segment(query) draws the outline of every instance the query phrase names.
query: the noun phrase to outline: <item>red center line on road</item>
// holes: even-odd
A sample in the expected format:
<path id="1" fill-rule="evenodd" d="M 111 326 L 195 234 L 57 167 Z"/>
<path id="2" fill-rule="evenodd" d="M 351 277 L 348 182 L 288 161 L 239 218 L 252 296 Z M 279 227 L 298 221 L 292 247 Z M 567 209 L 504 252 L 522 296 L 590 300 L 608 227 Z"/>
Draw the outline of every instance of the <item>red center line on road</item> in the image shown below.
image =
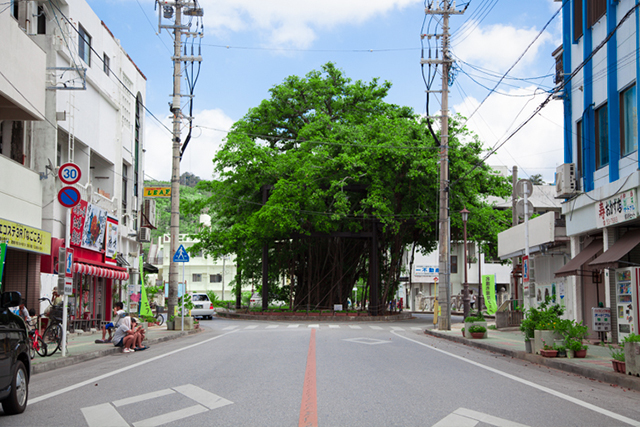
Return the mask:
<path id="1" fill-rule="evenodd" d="M 315 335 L 316 331 L 314 327 L 311 331 L 311 334 L 307 360 L 302 397 L 299 422 L 299 427 L 318 427 L 317 406 L 316 368 L 315 345 Z"/>

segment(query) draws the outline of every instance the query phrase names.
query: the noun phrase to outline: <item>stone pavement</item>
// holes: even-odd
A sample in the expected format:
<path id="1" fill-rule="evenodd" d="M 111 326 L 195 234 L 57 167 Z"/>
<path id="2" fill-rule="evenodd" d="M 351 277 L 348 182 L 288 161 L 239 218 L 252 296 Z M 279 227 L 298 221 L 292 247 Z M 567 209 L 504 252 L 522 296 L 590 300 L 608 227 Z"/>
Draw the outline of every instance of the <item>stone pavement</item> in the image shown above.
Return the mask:
<path id="1" fill-rule="evenodd" d="M 461 331 L 465 325 L 461 323 L 454 323 L 450 331 L 438 330 L 430 325 L 424 332 L 426 334 L 517 358 L 542 365 L 622 387 L 640 391 L 640 377 L 614 372 L 608 347 L 588 343 L 587 358 L 551 358 L 525 352 L 525 346 L 522 332 L 517 328 L 510 328 L 497 330 L 489 329 L 487 337 L 482 339 L 464 338 Z"/>
<path id="2" fill-rule="evenodd" d="M 43 357 L 36 355 L 32 362 L 31 373 L 35 374 L 48 371 L 59 368 L 73 365 L 77 363 L 98 358 L 104 356 L 112 354 L 121 353 L 123 349 L 112 346 L 114 344 L 96 344 L 95 340 L 101 338 L 102 333 L 99 331 L 94 333 L 86 332 L 80 334 L 68 333 L 67 356 L 63 358 L 60 349 L 52 356 Z M 183 332 L 179 330 L 167 330 L 166 325 L 160 326 L 150 326 L 147 331 L 144 345 L 151 346 L 160 342 L 178 338 L 190 334 L 201 332 L 202 328 Z"/>

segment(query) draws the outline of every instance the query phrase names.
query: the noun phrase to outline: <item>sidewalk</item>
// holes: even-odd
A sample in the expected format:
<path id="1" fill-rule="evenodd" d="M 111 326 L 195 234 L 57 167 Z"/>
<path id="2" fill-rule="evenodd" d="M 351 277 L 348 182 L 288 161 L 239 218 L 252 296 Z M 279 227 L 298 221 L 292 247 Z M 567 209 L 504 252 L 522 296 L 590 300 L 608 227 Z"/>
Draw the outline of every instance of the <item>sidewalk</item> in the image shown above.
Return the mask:
<path id="1" fill-rule="evenodd" d="M 461 323 L 452 324 L 450 331 L 437 330 L 431 325 L 424 332 L 426 334 L 475 347 L 506 355 L 560 370 L 580 375 L 589 378 L 635 390 L 640 391 L 640 378 L 615 372 L 612 366 L 610 354 L 608 348 L 598 345 L 588 345 L 587 357 L 579 359 L 575 358 L 550 358 L 525 352 L 525 346 L 522 332 L 517 328 L 512 328 L 496 330 L 488 329 L 488 337 L 481 339 L 463 338 L 461 330 L 465 325 Z"/>
<path id="2" fill-rule="evenodd" d="M 73 365 L 81 362 L 90 360 L 112 354 L 121 353 L 123 349 L 112 346 L 114 344 L 96 344 L 94 340 L 102 338 L 102 331 L 94 333 L 86 332 L 80 335 L 72 333 L 68 334 L 67 356 L 63 358 L 59 349 L 53 356 L 41 357 L 37 354 L 32 361 L 31 373 L 34 374 L 45 372 L 59 368 Z M 152 326 L 148 328 L 144 345 L 151 346 L 160 342 L 178 338 L 191 334 L 202 332 L 204 330 L 200 329 L 187 331 L 173 330 L 167 330 L 165 325 L 161 326 Z"/>

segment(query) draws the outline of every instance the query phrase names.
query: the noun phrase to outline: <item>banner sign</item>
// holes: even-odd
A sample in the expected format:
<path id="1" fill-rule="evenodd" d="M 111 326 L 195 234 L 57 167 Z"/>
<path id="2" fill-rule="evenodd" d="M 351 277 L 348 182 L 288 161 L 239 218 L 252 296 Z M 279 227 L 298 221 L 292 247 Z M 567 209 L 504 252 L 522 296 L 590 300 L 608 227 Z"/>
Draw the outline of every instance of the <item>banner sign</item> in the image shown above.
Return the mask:
<path id="1" fill-rule="evenodd" d="M 5 258 L 7 245 L 6 243 L 0 243 L 0 290 L 4 290 L 2 287 L 2 281 L 4 265 Z"/>
<path id="2" fill-rule="evenodd" d="M 105 238 L 105 263 L 117 265 L 116 257 L 118 252 L 118 222 L 116 218 L 109 216 L 108 215 L 107 220 Z"/>
<path id="3" fill-rule="evenodd" d="M 497 305 L 495 289 L 496 280 L 495 278 L 495 274 L 490 275 L 482 275 L 482 288 L 484 300 L 485 306 L 486 304 L 488 314 L 492 315 L 497 312 Z"/>
<path id="4" fill-rule="evenodd" d="M 418 265 L 414 267 L 414 274 L 415 276 L 426 277 L 437 277 L 439 273 L 439 267 L 437 266 L 432 266 Z"/>
<path id="5" fill-rule="evenodd" d="M 143 197 L 148 198 L 171 198 L 171 187 L 144 187 L 143 192 Z"/>
<path id="6" fill-rule="evenodd" d="M 141 255 L 139 258 L 139 265 L 141 288 L 141 292 L 140 315 L 142 317 L 153 317 L 153 313 L 152 313 L 146 292 L 145 286 L 144 265 L 143 258 Z"/>
<path id="7" fill-rule="evenodd" d="M 102 251 L 106 227 L 107 217 L 107 211 L 99 207 L 88 202 L 82 235 L 82 240 L 81 247 L 98 252 Z"/>
<path id="8" fill-rule="evenodd" d="M 0 219 L 0 240 L 6 243 L 8 247 L 49 255 L 51 250 L 51 235 L 49 232 L 10 221 L 2 219 Z"/>
<path id="9" fill-rule="evenodd" d="M 79 204 L 74 207 L 71 212 L 71 229 L 70 244 L 76 246 L 81 246 L 82 242 L 82 233 L 84 228 L 85 216 L 87 208 L 88 203 L 82 199 Z"/>
<path id="10" fill-rule="evenodd" d="M 596 226 L 600 228 L 635 219 L 638 215 L 637 195 L 634 188 L 628 191 L 620 193 L 610 198 L 595 204 L 596 216 Z"/>

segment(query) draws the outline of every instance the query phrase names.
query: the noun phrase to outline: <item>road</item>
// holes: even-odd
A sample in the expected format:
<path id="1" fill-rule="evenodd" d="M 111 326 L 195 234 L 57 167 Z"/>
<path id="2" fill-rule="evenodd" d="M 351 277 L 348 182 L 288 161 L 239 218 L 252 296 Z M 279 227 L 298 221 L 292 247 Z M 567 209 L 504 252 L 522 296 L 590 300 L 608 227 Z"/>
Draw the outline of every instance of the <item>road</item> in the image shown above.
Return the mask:
<path id="1" fill-rule="evenodd" d="M 24 414 L 12 417 L 0 416 L 2 426 L 197 426 L 484 426 L 595 426 L 640 425 L 640 394 L 544 367 L 423 335 L 422 330 L 432 320 L 427 315 L 412 320 L 390 323 L 328 323 L 258 322 L 215 319 L 201 322 L 206 331 L 185 338 L 158 344 L 143 352 L 115 355 L 36 375 L 31 379 L 30 404 Z"/>

